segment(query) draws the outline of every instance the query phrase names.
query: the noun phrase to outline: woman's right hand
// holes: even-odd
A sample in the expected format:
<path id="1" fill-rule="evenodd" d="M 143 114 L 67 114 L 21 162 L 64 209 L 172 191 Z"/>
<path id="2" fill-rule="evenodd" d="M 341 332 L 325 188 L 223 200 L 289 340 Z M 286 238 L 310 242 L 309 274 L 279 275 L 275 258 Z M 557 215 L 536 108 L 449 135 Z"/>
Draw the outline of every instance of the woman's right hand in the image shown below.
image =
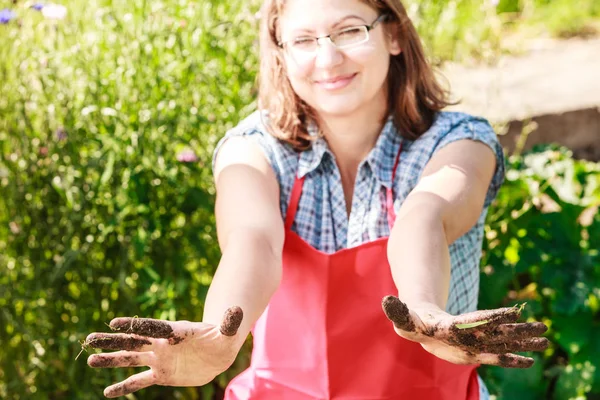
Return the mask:
<path id="1" fill-rule="evenodd" d="M 150 369 L 131 376 L 125 380 L 106 388 L 104 392 L 105 396 L 111 398 L 125 395 L 152 385 L 173 386 L 198 386 L 205 385 L 232 365 L 245 338 L 238 337 L 237 332 L 244 316 L 240 307 L 233 307 L 227 310 L 220 326 L 200 322 L 178 321 L 173 322 L 146 318 L 115 318 L 110 323 L 110 327 L 115 333 L 92 333 L 87 337 L 85 345 L 94 348 L 108 350 L 120 350 L 115 352 L 94 354 L 87 359 L 88 365 L 95 368 L 134 367 L 148 366 Z"/>

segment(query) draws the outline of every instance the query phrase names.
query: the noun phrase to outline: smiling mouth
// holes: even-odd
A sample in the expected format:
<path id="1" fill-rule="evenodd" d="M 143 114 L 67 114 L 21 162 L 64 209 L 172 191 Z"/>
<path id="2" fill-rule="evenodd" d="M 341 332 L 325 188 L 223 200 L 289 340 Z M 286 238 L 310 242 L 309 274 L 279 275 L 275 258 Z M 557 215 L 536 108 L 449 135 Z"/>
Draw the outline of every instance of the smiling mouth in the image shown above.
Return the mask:
<path id="1" fill-rule="evenodd" d="M 357 73 L 341 76 L 335 78 L 322 80 L 315 80 L 314 83 L 320 87 L 324 89 L 329 90 L 340 89 L 347 86 L 357 75 Z"/>
<path id="2" fill-rule="evenodd" d="M 357 74 L 356 73 L 337 77 L 329 79 L 317 80 L 314 81 L 315 83 L 320 84 L 333 84 L 342 81 L 348 80 L 352 78 Z"/>

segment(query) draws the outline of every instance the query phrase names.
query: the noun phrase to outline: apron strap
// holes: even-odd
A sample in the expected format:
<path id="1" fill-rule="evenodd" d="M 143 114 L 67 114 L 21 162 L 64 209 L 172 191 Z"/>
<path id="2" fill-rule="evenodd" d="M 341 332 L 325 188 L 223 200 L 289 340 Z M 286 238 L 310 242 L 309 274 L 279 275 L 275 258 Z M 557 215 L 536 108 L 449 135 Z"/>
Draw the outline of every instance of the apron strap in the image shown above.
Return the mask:
<path id="1" fill-rule="evenodd" d="M 296 176 L 294 184 L 291 193 L 290 199 L 287 210 L 286 215 L 285 227 L 286 231 L 291 229 L 298 207 L 304 181 L 305 177 L 299 178 Z"/>
<path id="2" fill-rule="evenodd" d="M 390 188 L 387 188 L 386 192 L 387 196 L 387 200 L 386 204 L 389 229 L 391 230 L 395 222 L 396 216 L 394 209 L 394 203 L 393 188 L 395 180 L 396 172 L 400 160 L 400 156 L 402 149 L 402 143 L 401 141 L 399 148 L 395 161 L 392 173 L 392 180 Z"/>

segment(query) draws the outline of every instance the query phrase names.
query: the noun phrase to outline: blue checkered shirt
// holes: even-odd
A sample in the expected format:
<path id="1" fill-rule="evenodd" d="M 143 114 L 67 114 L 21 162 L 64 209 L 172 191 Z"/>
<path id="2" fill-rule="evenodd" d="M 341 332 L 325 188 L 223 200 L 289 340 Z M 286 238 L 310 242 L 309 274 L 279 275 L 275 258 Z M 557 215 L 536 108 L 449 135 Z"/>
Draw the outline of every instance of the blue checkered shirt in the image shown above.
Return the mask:
<path id="1" fill-rule="evenodd" d="M 350 216 L 348 218 L 340 174 L 335 162 L 335 158 L 324 139 L 319 137 L 310 149 L 299 154 L 288 145 L 276 139 L 267 132 L 262 121 L 267 116 L 255 112 L 226 134 L 216 147 L 215 156 L 223 141 L 232 136 L 248 136 L 259 144 L 273 169 L 280 185 L 280 207 L 284 220 L 295 176 L 305 177 L 302 194 L 292 230 L 316 249 L 328 253 L 355 246 L 390 235 L 386 209 L 386 189 L 391 187 L 394 194 L 394 208 L 397 214 L 407 196 L 416 185 L 427 163 L 436 151 L 454 141 L 466 139 L 479 141 L 489 146 L 497 156 L 497 168 L 487 193 L 484 208 L 476 224 L 449 247 L 451 262 L 451 278 L 447 310 L 450 314 L 459 314 L 476 310 L 479 291 L 479 271 L 485 220 L 488 207 L 495 197 L 504 179 L 504 160 L 503 151 L 492 128 L 486 120 L 462 113 L 442 112 L 438 114 L 431 128 L 417 140 L 402 139 L 390 118 L 384 126 L 375 146 L 358 168 Z M 394 162 L 401 142 L 403 146 L 395 179 L 392 183 Z M 489 399 L 489 393 L 480 379 L 480 399 Z M 316 135 L 316 129 L 310 126 L 309 133 Z"/>

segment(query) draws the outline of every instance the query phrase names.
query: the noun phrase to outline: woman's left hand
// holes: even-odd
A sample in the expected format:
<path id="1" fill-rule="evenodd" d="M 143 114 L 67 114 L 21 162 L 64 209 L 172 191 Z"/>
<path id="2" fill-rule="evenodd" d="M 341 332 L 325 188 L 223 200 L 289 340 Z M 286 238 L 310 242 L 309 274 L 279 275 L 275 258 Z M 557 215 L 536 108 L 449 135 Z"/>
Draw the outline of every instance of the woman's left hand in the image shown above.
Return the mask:
<path id="1" fill-rule="evenodd" d="M 386 296 L 382 303 L 385 314 L 394 324 L 394 328 L 401 337 L 420 343 L 425 350 L 442 359 L 457 364 L 487 364 L 510 368 L 530 368 L 534 362 L 533 358 L 512 354 L 517 352 L 544 351 L 550 343 L 546 337 L 538 337 L 547 331 L 547 326 L 541 322 L 523 323 L 516 323 L 521 313 L 521 307 L 502 308 L 493 310 L 482 310 L 456 316 L 446 313 L 436 306 L 428 304 L 414 306 L 410 309 L 395 296 Z"/>

